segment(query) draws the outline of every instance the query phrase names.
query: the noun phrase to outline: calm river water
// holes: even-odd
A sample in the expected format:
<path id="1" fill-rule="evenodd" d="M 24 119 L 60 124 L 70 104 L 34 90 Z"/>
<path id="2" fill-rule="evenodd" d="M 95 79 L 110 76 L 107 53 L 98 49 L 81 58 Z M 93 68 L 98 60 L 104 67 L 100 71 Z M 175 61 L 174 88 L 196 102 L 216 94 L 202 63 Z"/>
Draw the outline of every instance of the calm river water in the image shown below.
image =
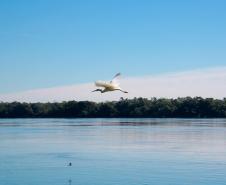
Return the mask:
<path id="1" fill-rule="evenodd" d="M 226 119 L 0 119 L 0 184 L 3 185 L 226 185 Z M 67 165 L 72 162 L 72 166 Z"/>

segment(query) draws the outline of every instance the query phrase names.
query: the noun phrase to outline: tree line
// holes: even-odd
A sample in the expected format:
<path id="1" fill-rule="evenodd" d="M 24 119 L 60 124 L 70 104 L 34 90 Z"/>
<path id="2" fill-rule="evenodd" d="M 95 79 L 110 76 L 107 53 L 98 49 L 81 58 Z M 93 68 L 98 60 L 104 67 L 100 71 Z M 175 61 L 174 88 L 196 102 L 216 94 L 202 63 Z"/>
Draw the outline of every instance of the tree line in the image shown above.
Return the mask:
<path id="1" fill-rule="evenodd" d="M 163 98 L 154 98 L 148 99 L 144 98 L 124 99 L 122 98 L 118 101 L 114 101 L 98 103 L 94 102 L 86 101 L 71 101 L 56 103 L 29 103 L 11 102 L 13 103 L 0 102 L 0 118 L 96 118 L 100 117 L 109 118 L 125 117 L 138 118 L 226 118 L 226 98 L 222 99 L 218 99 L 197 97 L 192 98 L 190 97 L 186 97 L 184 98 L 171 99 Z"/>

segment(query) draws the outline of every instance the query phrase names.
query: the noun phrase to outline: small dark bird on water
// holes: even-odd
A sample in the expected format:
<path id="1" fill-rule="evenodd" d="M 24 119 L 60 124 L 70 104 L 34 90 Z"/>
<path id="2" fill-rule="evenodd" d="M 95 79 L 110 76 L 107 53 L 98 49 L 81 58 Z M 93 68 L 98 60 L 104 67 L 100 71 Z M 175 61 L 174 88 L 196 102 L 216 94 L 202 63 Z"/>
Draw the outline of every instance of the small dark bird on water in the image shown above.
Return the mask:
<path id="1" fill-rule="evenodd" d="M 68 166 L 72 166 L 72 165 L 71 161 L 68 165 Z"/>
<path id="2" fill-rule="evenodd" d="M 72 181 L 71 179 L 68 180 L 69 184 L 70 185 L 71 185 Z"/>

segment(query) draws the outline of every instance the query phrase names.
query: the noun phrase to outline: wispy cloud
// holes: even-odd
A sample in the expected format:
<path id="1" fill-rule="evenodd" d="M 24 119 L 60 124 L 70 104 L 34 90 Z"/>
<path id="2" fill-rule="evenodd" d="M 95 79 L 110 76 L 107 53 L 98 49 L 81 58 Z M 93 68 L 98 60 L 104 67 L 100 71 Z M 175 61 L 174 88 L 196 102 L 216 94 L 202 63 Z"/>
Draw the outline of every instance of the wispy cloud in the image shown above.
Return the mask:
<path id="1" fill-rule="evenodd" d="M 121 87 L 129 92 L 128 94 L 124 94 L 120 92 L 114 92 L 102 94 L 98 93 L 90 93 L 95 88 L 93 83 L 81 84 L 66 86 L 33 90 L 22 92 L 17 93 L 7 94 L 0 95 L 0 101 L 9 102 L 15 101 L 26 102 L 49 102 L 60 101 L 77 100 L 104 101 L 119 100 L 120 97 L 126 98 L 141 97 L 151 98 L 152 97 L 163 97 L 172 98 L 190 96 L 194 97 L 195 96 L 209 97 L 220 98 L 226 97 L 226 67 L 222 67 L 220 68 L 216 68 L 197 70 L 182 72 L 165 74 L 153 76 L 133 77 L 125 78 L 121 80 Z"/>

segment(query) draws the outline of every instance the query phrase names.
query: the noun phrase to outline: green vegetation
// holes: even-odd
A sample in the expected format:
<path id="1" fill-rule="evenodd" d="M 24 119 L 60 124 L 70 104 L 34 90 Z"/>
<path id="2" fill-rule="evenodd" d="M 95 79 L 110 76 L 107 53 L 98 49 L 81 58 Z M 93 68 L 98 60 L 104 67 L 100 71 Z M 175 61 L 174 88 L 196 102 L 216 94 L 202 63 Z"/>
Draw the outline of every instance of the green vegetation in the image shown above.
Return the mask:
<path id="1" fill-rule="evenodd" d="M 104 117 L 108 118 L 115 117 L 140 117 L 144 118 L 148 117 L 153 118 L 215 118 L 221 118 L 226 117 L 226 98 L 222 99 L 222 100 L 210 98 L 205 99 L 200 97 L 191 98 L 190 96 L 185 98 L 169 99 L 162 98 L 158 99 L 157 98 L 147 99 L 143 98 L 125 99 L 120 99 L 120 101 L 115 101 L 102 103 L 98 103 L 86 101 L 72 101 L 57 103 L 22 103 L 16 102 L 8 103 L 0 102 L 0 118 L 87 118 Z"/>

